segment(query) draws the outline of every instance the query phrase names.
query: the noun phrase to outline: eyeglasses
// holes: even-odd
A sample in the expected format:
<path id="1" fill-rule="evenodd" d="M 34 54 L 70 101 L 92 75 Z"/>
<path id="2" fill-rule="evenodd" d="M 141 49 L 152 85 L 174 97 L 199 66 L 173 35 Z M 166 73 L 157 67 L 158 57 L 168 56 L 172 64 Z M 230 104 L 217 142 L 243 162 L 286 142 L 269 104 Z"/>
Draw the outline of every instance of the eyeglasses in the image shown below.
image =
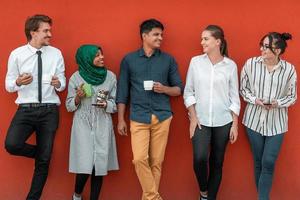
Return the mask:
<path id="1" fill-rule="evenodd" d="M 266 51 L 268 49 L 273 50 L 277 48 L 275 47 L 273 47 L 268 44 L 266 44 L 260 43 L 260 48 L 261 46 L 262 50 Z"/>

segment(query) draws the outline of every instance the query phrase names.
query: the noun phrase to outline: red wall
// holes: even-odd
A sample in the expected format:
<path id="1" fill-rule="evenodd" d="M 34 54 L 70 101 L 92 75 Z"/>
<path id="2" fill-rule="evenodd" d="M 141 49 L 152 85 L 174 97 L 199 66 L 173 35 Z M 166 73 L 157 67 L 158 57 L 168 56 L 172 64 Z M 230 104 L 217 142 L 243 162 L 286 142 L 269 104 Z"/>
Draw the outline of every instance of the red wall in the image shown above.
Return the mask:
<path id="1" fill-rule="evenodd" d="M 0 71 L 0 101 L 1 109 L 0 144 L 0 199 L 13 200 L 25 199 L 30 183 L 34 164 L 33 160 L 8 155 L 3 147 L 6 131 L 17 107 L 14 103 L 17 94 L 8 94 L 4 88 L 7 60 L 10 52 L 15 48 L 25 43 L 24 24 L 26 17 L 38 13 L 46 13 L 54 19 L 52 44 L 62 50 L 66 65 L 66 75 L 68 79 L 77 68 L 74 57 L 75 52 L 79 45 L 86 43 L 92 43 L 101 44 L 104 50 L 106 62 L 110 69 L 118 74 L 120 61 L 125 54 L 140 47 L 139 25 L 142 20 L 154 17 L 160 20 L 165 24 L 164 41 L 162 48 L 173 55 L 177 59 L 181 76 L 184 80 L 191 57 L 201 53 L 200 34 L 204 27 L 209 24 L 217 24 L 223 26 L 229 45 L 229 54 L 237 63 L 240 71 L 246 59 L 259 54 L 258 42 L 265 33 L 270 31 L 289 32 L 293 34 L 294 40 L 288 42 L 289 46 L 284 57 L 296 66 L 300 66 L 299 51 L 300 42 L 299 35 L 300 4 L 298 0 L 273 0 L 257 1 L 229 0 L 220 2 L 199 0 L 153 0 L 149 1 L 139 0 L 129 0 L 125 1 L 81 0 L 76 1 L 66 0 L 46 0 L 42 1 L 30 0 L 1 1 L 0 16 Z M 160 190 L 162 195 L 165 199 L 182 200 L 190 200 L 197 199 L 198 191 L 192 168 L 192 159 L 191 144 L 189 139 L 187 113 L 184 107 L 182 97 L 172 99 L 174 116 L 165 159 Z M 254 183 L 252 159 L 248 142 L 245 136 L 244 128 L 240 124 L 239 131 L 239 139 L 237 143 L 229 146 L 226 156 L 224 168 L 224 175 L 219 194 L 219 200 L 254 200 L 256 193 Z M 278 200 L 290 200 L 299 199 L 300 191 L 300 161 L 299 157 L 300 149 L 299 143 L 300 137 L 297 132 L 297 123 L 300 117 L 299 103 L 290 109 L 289 118 L 289 132 L 286 136 L 277 164 L 271 199 Z M 66 96 L 66 90 L 60 96 L 63 103 L 60 108 L 61 114 L 60 126 L 57 133 L 49 177 L 41 199 L 62 200 L 69 199 L 73 191 L 74 176 L 68 173 L 68 161 L 69 143 L 72 114 L 67 113 L 64 103 Z M 131 200 L 140 199 L 141 191 L 131 163 L 132 157 L 130 145 L 130 138 L 117 136 L 119 159 L 121 170 L 110 174 L 106 177 L 101 195 L 103 200 Z M 243 102 L 240 122 L 245 104 Z M 87 188 L 84 195 L 87 196 L 89 190 Z M 30 139 L 34 143 L 34 136 Z"/>

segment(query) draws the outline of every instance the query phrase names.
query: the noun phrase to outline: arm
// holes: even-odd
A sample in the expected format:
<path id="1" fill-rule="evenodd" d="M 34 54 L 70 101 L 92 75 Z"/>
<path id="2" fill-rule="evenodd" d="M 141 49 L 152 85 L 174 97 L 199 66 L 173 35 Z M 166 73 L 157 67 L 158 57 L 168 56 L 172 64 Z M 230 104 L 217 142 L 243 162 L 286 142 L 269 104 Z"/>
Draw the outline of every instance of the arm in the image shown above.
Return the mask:
<path id="1" fill-rule="evenodd" d="M 181 93 L 181 91 L 180 87 L 176 86 L 171 87 L 162 85 L 161 83 L 157 82 L 156 82 L 153 84 L 153 88 L 154 92 L 168 94 L 166 95 L 173 96 L 179 96 Z"/>
<path id="2" fill-rule="evenodd" d="M 154 92 L 168 94 L 166 95 L 173 96 L 180 96 L 183 90 L 182 82 L 180 78 L 177 66 L 177 64 L 174 58 L 171 58 L 169 71 L 168 72 L 168 81 L 170 85 L 171 86 L 167 86 L 160 84 L 162 83 L 156 82 L 155 81 L 154 86 L 153 88 Z"/>
<path id="3" fill-rule="evenodd" d="M 249 74 L 248 74 L 246 69 L 247 67 L 247 63 L 246 63 L 243 68 L 241 72 L 240 87 L 240 93 L 244 100 L 245 101 L 252 104 L 255 104 L 256 97 L 251 90 L 250 85 Z"/>
<path id="4" fill-rule="evenodd" d="M 188 109 L 188 113 L 190 121 L 190 125 L 189 129 L 190 137 L 191 139 L 194 135 L 197 124 L 200 129 L 201 129 L 201 126 L 199 120 L 198 120 L 195 108 L 196 101 L 195 94 L 194 81 L 193 64 L 191 60 L 188 70 L 186 80 L 186 84 L 184 90 L 183 99 L 184 97 L 184 103 L 187 109 Z"/>
<path id="5" fill-rule="evenodd" d="M 8 92 L 15 92 L 25 87 L 22 83 L 21 85 L 19 81 L 17 85 L 17 80 L 20 75 L 18 68 L 17 62 L 15 57 L 14 54 L 10 54 L 8 62 L 7 71 L 5 82 L 5 87 Z"/>
<path id="6" fill-rule="evenodd" d="M 286 87 L 287 93 L 286 91 L 286 96 L 283 97 L 274 101 L 277 101 L 274 103 L 278 105 L 278 107 L 288 107 L 294 104 L 297 98 L 297 75 L 294 66 L 291 74 L 288 80 L 288 82 Z"/>
<path id="7" fill-rule="evenodd" d="M 237 116 L 239 115 L 240 109 L 239 88 L 238 90 L 238 81 L 237 66 L 235 65 L 234 69 L 232 71 L 231 77 L 229 83 L 229 96 L 230 104 L 229 109 Z"/>
<path id="8" fill-rule="evenodd" d="M 126 58 L 124 58 L 121 63 L 120 69 L 120 73 L 117 90 L 117 98 L 116 103 L 117 101 L 118 115 L 118 131 L 120 135 L 127 135 L 127 126 L 124 117 L 125 115 L 126 105 L 128 101 L 130 84 L 129 71 L 129 66 L 126 60 Z"/>
<path id="9" fill-rule="evenodd" d="M 60 52 L 59 57 L 59 58 L 57 62 L 55 75 L 52 78 L 51 85 L 53 85 L 55 87 L 56 91 L 60 91 L 59 92 L 64 90 L 66 86 L 65 69 L 64 60 L 62 55 Z"/>
<path id="10" fill-rule="evenodd" d="M 117 83 L 116 78 L 117 77 L 113 76 L 113 85 L 112 87 L 110 92 L 109 90 L 109 95 L 107 101 L 106 108 L 106 112 L 109 113 L 115 113 L 117 111 L 117 107 L 115 102 L 116 96 Z"/>
<path id="11" fill-rule="evenodd" d="M 126 104 L 120 103 L 118 103 L 118 131 L 120 135 L 126 135 L 127 137 L 127 127 L 124 117 L 125 116 Z"/>
<path id="12" fill-rule="evenodd" d="M 74 76 L 72 76 L 69 81 L 68 90 L 68 92 L 66 100 L 66 107 L 68 112 L 73 112 L 77 110 L 80 104 L 81 100 L 85 95 L 84 91 L 82 89 L 83 84 L 82 83 L 79 87 L 75 80 Z"/>
<path id="13" fill-rule="evenodd" d="M 238 115 L 236 115 L 233 111 L 232 113 L 231 111 L 233 120 L 232 125 L 230 131 L 230 139 L 229 137 L 231 144 L 235 143 L 238 137 Z"/>

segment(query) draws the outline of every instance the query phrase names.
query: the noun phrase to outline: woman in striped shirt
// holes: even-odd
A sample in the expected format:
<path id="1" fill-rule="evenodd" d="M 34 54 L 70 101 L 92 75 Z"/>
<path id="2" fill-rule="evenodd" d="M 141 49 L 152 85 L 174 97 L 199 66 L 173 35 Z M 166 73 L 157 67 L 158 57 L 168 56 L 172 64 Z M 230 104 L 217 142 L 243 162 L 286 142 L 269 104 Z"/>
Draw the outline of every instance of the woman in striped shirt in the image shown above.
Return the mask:
<path id="1" fill-rule="evenodd" d="M 247 103 L 246 109 L 244 114 L 243 123 L 246 127 L 246 131 L 249 139 L 254 159 L 255 177 L 256 186 L 258 191 L 259 200 L 268 200 L 271 188 L 274 169 L 276 160 L 278 156 L 283 139 L 284 133 L 287 132 L 288 118 L 288 107 L 295 103 L 296 99 L 296 74 L 295 67 L 280 57 L 284 52 L 288 44 L 285 42 L 293 37 L 288 33 L 281 34 L 276 32 L 272 32 L 267 34 L 261 39 L 260 44 L 261 56 L 248 59 L 243 68 L 241 74 L 241 81 L 240 92 L 243 98 Z"/>

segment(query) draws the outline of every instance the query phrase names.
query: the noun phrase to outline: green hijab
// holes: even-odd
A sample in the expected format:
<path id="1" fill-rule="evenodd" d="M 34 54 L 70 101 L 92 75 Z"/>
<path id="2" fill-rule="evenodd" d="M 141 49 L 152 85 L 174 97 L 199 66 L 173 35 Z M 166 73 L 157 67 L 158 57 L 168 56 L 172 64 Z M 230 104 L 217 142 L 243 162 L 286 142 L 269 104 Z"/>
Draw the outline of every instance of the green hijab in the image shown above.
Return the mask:
<path id="1" fill-rule="evenodd" d="M 79 67 L 79 73 L 86 82 L 92 85 L 98 85 L 102 84 L 105 80 L 107 75 L 107 71 L 106 67 L 99 67 L 94 65 L 93 62 L 98 50 L 102 51 L 101 47 L 94 45 L 82 45 L 77 49 L 76 56 L 76 61 Z"/>

